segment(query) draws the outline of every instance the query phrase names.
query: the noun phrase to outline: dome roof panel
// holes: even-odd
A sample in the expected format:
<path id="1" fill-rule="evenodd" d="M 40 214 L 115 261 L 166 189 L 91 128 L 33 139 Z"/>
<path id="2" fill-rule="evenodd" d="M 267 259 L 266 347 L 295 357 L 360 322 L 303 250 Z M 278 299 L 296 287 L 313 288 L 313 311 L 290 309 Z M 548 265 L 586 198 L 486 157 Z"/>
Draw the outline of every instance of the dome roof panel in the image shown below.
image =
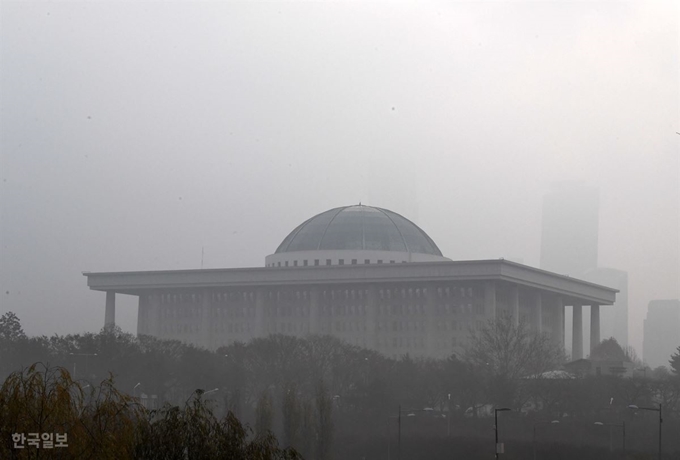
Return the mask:
<path id="1" fill-rule="evenodd" d="M 275 253 L 285 252 L 302 251 L 317 250 L 320 244 L 326 230 L 333 219 L 343 208 L 335 208 L 317 215 L 304 222 L 286 237 Z"/>
<path id="2" fill-rule="evenodd" d="M 293 230 L 283 241 L 275 253 L 321 250 L 370 250 L 421 253 L 442 256 L 436 245 L 423 230 L 407 219 L 396 213 L 385 209 L 359 205 L 336 208 L 321 213 L 309 219 Z"/>
<path id="3" fill-rule="evenodd" d="M 385 210 L 391 219 L 400 230 L 404 241 L 410 252 L 418 253 L 433 254 L 440 253 L 438 248 L 434 242 L 425 232 L 410 221 L 400 215 L 390 211 Z"/>

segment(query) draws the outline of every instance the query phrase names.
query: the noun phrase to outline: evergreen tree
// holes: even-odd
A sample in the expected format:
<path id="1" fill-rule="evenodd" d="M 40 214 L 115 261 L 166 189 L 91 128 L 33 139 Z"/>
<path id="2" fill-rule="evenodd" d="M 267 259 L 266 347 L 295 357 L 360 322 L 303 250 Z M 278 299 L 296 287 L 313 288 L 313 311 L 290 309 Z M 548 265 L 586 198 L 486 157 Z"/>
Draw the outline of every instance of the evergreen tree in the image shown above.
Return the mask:
<path id="1" fill-rule="evenodd" d="M 677 347 L 676 353 L 672 354 L 669 362 L 673 373 L 677 376 L 680 377 L 680 346 Z"/>
<path id="2" fill-rule="evenodd" d="M 616 339 L 612 337 L 608 339 L 603 340 L 593 348 L 591 353 L 590 358 L 595 360 L 610 361 L 630 361 L 631 359 L 624 350 L 618 343 Z"/>

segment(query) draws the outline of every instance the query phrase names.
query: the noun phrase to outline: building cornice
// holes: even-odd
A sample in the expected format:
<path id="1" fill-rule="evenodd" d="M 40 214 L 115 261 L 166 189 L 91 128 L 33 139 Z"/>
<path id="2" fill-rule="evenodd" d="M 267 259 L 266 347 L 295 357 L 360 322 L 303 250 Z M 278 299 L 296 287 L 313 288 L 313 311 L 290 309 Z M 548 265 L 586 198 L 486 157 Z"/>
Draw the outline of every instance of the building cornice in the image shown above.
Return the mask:
<path id="1" fill-rule="evenodd" d="M 165 271 L 93 272 L 84 272 L 90 289 L 100 291 L 110 291 L 124 294 L 139 295 L 159 290 L 209 288 L 239 288 L 325 285 L 366 285 L 417 282 L 474 281 L 496 280 L 512 283 L 550 292 L 589 304 L 613 305 L 617 290 L 589 282 L 501 259 L 489 260 L 454 261 L 386 264 L 273 268 L 260 267 L 246 268 L 177 270 Z"/>

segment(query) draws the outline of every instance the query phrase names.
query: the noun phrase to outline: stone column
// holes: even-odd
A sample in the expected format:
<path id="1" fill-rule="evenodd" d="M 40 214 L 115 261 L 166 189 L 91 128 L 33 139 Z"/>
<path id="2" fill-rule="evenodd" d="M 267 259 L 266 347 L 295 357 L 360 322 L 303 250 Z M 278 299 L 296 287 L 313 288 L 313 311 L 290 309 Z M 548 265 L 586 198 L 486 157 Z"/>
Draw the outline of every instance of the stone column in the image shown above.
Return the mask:
<path id="1" fill-rule="evenodd" d="M 380 334 L 377 327 L 378 323 L 378 291 L 376 285 L 371 285 L 368 287 L 367 310 L 367 323 L 366 327 L 367 339 L 367 344 L 369 349 L 378 350 L 378 341 Z"/>
<path id="2" fill-rule="evenodd" d="M 497 319 L 496 302 L 496 286 L 494 281 L 486 281 L 484 287 L 484 297 L 485 315 L 486 319 L 490 319 L 494 320 Z"/>
<path id="3" fill-rule="evenodd" d="M 426 297 L 426 329 L 425 333 L 426 347 L 426 356 L 440 358 L 441 356 L 441 350 L 438 349 L 437 344 L 437 339 L 441 339 L 441 333 L 436 329 L 442 319 L 437 314 L 437 296 L 436 287 L 432 284 L 428 284 L 426 287 L 427 296 Z"/>
<path id="4" fill-rule="evenodd" d="M 534 332 L 541 334 L 542 332 L 542 297 L 541 292 L 537 290 L 534 294 L 533 323 Z"/>
<path id="5" fill-rule="evenodd" d="M 160 296 L 154 293 L 149 296 L 147 327 L 147 334 L 156 337 L 160 337 Z"/>
<path id="6" fill-rule="evenodd" d="M 310 334 L 321 334 L 320 314 L 321 304 L 321 288 L 317 286 L 313 286 L 310 290 L 310 302 L 309 306 L 310 310 L 309 317 L 309 328 Z"/>
<path id="7" fill-rule="evenodd" d="M 111 327 L 115 326 L 115 291 L 106 291 L 105 317 L 105 327 Z"/>
<path id="8" fill-rule="evenodd" d="M 583 358 L 583 339 L 582 316 L 582 304 L 575 302 L 573 305 L 573 322 L 572 345 L 572 360 L 577 360 Z"/>
<path id="9" fill-rule="evenodd" d="M 147 333 L 148 325 L 148 300 L 149 296 L 146 294 L 141 294 L 138 298 L 138 309 L 137 332 L 137 336 L 143 335 Z"/>
<path id="10" fill-rule="evenodd" d="M 202 346 L 209 350 L 212 350 L 212 322 L 211 320 L 212 292 L 206 288 L 202 293 L 201 325 L 201 341 Z"/>
<path id="11" fill-rule="evenodd" d="M 265 290 L 260 288 L 256 290 L 255 297 L 255 321 L 253 332 L 254 330 L 254 337 L 265 337 L 268 335 L 266 317 L 265 313 L 267 293 Z"/>
<path id="12" fill-rule="evenodd" d="M 594 304 L 591 305 L 590 330 L 590 353 L 599 344 L 600 340 L 600 324 L 599 305 Z"/>
<path id="13" fill-rule="evenodd" d="M 557 305 L 557 322 L 558 328 L 556 338 L 558 345 L 565 349 L 565 310 L 564 301 L 562 297 L 558 296 L 556 301 Z"/>
<path id="14" fill-rule="evenodd" d="M 519 289 L 516 284 L 511 287 L 510 292 L 510 305 L 512 317 L 513 324 L 516 328 L 519 324 L 520 317 L 519 312 Z"/>

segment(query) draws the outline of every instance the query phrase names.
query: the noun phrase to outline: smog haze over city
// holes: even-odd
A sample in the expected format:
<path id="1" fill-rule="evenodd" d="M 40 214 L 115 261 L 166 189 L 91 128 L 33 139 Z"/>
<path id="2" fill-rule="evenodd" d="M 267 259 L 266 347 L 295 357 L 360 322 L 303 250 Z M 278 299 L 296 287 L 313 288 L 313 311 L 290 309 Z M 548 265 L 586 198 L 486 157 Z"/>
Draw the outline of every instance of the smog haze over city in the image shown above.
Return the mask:
<path id="1" fill-rule="evenodd" d="M 378 2 L 110 2 L 3 2 L 0 6 L 0 111 L 0 313 L 15 312 L 28 336 L 96 332 L 104 325 L 104 293 L 88 290 L 83 272 L 260 267 L 288 233 L 311 216 L 331 208 L 361 203 L 393 210 L 420 225 L 450 260 L 509 259 L 539 267 L 542 201 L 554 182 L 578 182 L 599 188 L 599 265 L 628 271 L 630 343 L 640 352 L 643 320 L 649 300 L 680 297 L 680 144 L 678 6 L 675 2 L 427 2 L 390 4 Z M 118 295 L 116 319 L 124 331 L 137 332 L 137 306 L 135 297 Z"/>

